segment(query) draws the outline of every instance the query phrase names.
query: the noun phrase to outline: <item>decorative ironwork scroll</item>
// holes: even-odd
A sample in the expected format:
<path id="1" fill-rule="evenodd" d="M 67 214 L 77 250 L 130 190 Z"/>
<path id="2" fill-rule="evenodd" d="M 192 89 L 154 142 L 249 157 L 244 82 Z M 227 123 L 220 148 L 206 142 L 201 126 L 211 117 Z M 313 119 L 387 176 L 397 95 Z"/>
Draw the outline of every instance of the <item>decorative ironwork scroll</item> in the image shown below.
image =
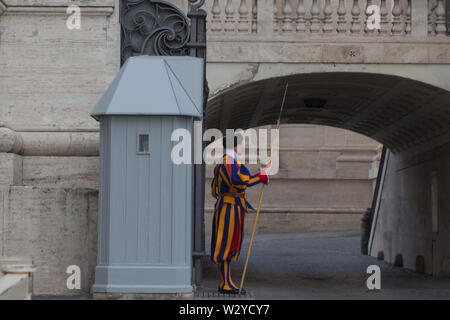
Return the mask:
<path id="1" fill-rule="evenodd" d="M 193 36 L 187 16 L 174 5 L 166 1 L 156 0 L 122 0 L 120 7 L 121 41 L 121 62 L 124 63 L 128 57 L 145 54 L 150 55 L 165 55 L 169 56 L 182 55 L 192 55 L 190 48 L 196 44 L 189 41 Z M 204 1 L 189 0 L 190 5 L 190 11 L 188 15 L 193 14 L 192 23 L 198 14 L 202 15 L 204 11 L 200 9 Z"/>

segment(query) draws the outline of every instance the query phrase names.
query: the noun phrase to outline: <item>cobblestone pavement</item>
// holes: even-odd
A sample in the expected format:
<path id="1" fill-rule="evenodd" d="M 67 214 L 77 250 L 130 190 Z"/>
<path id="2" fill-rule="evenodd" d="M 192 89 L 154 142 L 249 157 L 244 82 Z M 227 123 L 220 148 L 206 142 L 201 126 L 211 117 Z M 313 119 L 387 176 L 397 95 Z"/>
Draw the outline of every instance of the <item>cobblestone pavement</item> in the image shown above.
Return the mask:
<path id="1" fill-rule="evenodd" d="M 345 231 L 343 232 L 326 232 L 256 235 L 248 268 L 245 286 L 247 290 L 254 292 L 256 299 L 450 299 L 450 278 L 440 278 L 416 273 L 410 270 L 395 267 L 385 262 L 372 257 L 360 255 L 359 231 Z M 366 281 L 369 276 L 366 272 L 368 265 L 378 265 L 381 269 L 381 291 L 368 291 Z M 216 266 L 208 260 L 204 273 L 204 280 L 199 290 L 212 290 L 217 288 L 217 277 Z M 239 284 L 250 237 L 246 235 L 240 257 L 237 263 L 233 264 L 233 281 Z M 208 248 L 210 239 L 206 243 Z"/>

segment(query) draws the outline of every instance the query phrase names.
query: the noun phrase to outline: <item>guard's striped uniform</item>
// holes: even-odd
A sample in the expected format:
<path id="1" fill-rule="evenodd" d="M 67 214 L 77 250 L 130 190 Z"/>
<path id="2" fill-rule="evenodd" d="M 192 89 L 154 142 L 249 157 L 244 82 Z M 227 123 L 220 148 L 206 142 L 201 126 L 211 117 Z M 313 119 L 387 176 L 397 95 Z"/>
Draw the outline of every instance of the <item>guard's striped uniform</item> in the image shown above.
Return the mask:
<path id="1" fill-rule="evenodd" d="M 215 206 L 215 210 L 212 228 L 211 251 L 211 260 L 218 264 L 221 277 L 219 287 L 224 290 L 238 289 L 231 279 L 230 262 L 235 262 L 238 258 L 242 244 L 245 213 L 247 208 L 254 209 L 244 198 L 227 195 L 222 195 L 228 193 L 245 193 L 246 188 L 257 184 L 261 182 L 267 183 L 268 178 L 263 172 L 252 176 L 247 168 L 242 164 L 226 153 L 221 162 L 215 167 L 214 176 L 211 186 L 211 192 L 213 197 L 217 199 Z"/>

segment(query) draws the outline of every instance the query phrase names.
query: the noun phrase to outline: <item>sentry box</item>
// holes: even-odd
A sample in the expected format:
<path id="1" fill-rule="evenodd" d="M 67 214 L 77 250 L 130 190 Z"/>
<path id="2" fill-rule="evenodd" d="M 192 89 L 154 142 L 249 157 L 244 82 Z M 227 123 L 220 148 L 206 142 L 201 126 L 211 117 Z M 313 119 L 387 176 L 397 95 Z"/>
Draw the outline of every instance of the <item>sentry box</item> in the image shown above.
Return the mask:
<path id="1" fill-rule="evenodd" d="M 193 196 L 193 164 L 175 164 L 171 158 L 172 147 L 177 143 L 171 141 L 172 132 L 177 129 L 185 129 L 193 135 L 194 120 L 201 119 L 203 100 L 203 59 L 188 57 L 137 56 L 129 58 L 90 114 L 100 122 L 100 171 L 98 237 L 98 263 L 96 267 L 93 292 L 114 293 L 185 293 L 193 291 L 191 280 L 191 252 Z"/>

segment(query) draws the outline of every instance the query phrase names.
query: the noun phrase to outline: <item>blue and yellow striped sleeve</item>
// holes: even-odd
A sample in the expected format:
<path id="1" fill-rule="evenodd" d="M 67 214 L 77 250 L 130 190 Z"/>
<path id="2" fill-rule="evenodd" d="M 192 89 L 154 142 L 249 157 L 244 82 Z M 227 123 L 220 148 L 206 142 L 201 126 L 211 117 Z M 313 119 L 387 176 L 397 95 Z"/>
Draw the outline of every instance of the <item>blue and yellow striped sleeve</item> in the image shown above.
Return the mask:
<path id="1" fill-rule="evenodd" d="M 261 172 L 255 175 L 251 175 L 248 169 L 242 164 L 240 164 L 235 161 L 227 164 L 227 169 L 228 173 L 231 177 L 232 182 L 233 186 L 241 189 L 245 189 L 247 187 L 253 186 L 261 182 L 267 184 L 268 180 L 267 175 Z"/>

